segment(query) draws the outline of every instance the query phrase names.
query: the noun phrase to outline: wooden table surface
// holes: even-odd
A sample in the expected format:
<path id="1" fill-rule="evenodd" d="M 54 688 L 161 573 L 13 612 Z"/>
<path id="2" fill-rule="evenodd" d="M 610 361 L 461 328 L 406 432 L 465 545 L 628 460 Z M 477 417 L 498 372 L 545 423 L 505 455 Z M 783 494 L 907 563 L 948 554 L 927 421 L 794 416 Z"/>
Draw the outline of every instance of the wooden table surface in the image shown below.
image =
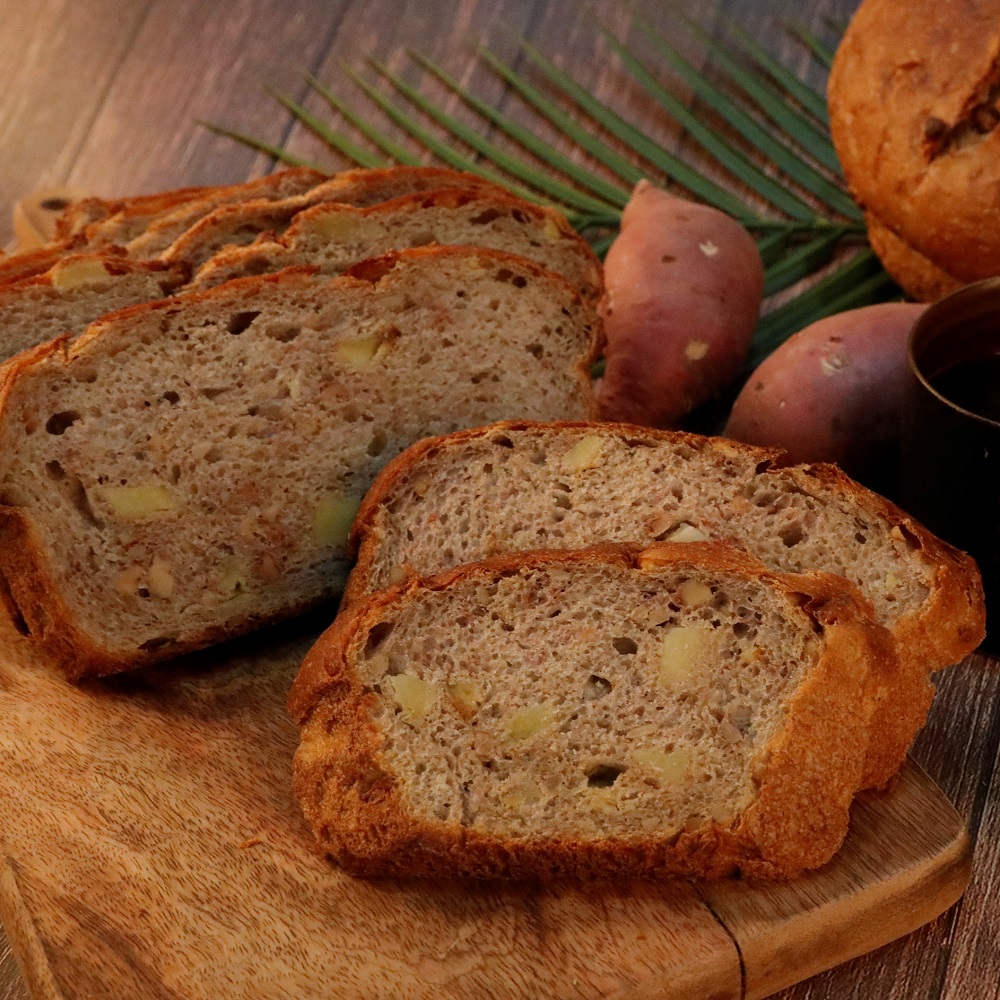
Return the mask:
<path id="1" fill-rule="evenodd" d="M 334 170 L 346 165 L 301 127 L 263 90 L 266 84 L 285 91 L 335 122 L 303 80 L 306 70 L 362 108 L 365 101 L 338 68 L 342 59 L 361 69 L 368 55 L 385 61 L 427 92 L 441 94 L 405 53 L 408 46 L 428 55 L 514 118 L 529 118 L 524 108 L 476 57 L 470 42 L 484 38 L 499 55 L 517 61 L 517 39 L 525 36 L 630 120 L 644 123 L 650 136 L 675 148 L 685 140 L 630 82 L 591 24 L 584 4 L 569 0 L 176 0 L 0 0 L 0 246 L 11 239 L 10 209 L 17 199 L 39 186 L 73 185 L 103 195 L 121 195 L 187 185 L 230 183 L 272 171 L 275 162 L 202 128 L 199 118 L 248 132 Z M 780 994 L 787 1000 L 903 1000 L 991 1000 L 1000 996 L 1000 660 L 975 656 L 939 676 L 938 698 L 913 753 L 966 817 L 977 846 L 972 883 L 962 903 L 912 936 Z M 715 31 L 731 16 L 800 75 L 821 87 L 823 72 L 782 26 L 788 16 L 829 36 L 829 25 L 848 18 L 857 0 L 735 0 L 719 3 L 689 1 L 686 9 Z M 665 24 L 662 1 L 644 0 L 631 4 L 596 0 L 591 9 L 635 40 L 629 7 Z M 0 934 L 0 1000 L 27 997 Z M 448 110 L 469 118 L 453 98 Z"/>

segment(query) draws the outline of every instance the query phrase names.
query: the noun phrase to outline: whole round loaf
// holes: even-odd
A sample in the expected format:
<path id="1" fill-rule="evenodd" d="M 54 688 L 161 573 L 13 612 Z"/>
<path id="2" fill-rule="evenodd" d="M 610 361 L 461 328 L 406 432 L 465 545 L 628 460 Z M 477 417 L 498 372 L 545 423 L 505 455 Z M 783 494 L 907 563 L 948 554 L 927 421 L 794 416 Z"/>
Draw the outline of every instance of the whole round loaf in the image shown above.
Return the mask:
<path id="1" fill-rule="evenodd" d="M 878 256 L 886 270 L 911 298 L 919 302 L 935 302 L 962 287 L 963 282 L 936 265 L 891 230 L 874 213 L 868 212 L 866 218 L 869 240 L 872 248 Z"/>
<path id="2" fill-rule="evenodd" d="M 922 0 L 864 0 L 852 20 L 834 60 L 829 85 L 829 103 L 833 139 L 853 195 L 889 229 L 934 265 L 964 282 L 1000 274 L 1000 24 L 1000 0 L 953 0 L 948 4 Z"/>

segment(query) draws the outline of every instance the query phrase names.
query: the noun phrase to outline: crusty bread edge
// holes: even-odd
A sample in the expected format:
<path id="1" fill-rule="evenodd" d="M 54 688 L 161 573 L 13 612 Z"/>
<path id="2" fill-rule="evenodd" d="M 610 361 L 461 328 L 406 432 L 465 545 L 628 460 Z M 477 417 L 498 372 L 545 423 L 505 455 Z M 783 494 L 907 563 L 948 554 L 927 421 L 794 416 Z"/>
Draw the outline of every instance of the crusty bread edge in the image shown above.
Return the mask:
<path id="1" fill-rule="evenodd" d="M 289 708 L 303 730 L 303 741 L 295 758 L 293 788 L 322 847 L 353 873 L 364 874 L 423 875 L 458 873 L 480 877 L 675 875 L 717 877 L 737 870 L 756 877 L 787 877 L 830 860 L 847 832 L 850 802 L 860 785 L 875 691 L 872 677 L 886 668 L 895 655 L 890 634 L 867 616 L 865 604 L 850 584 L 828 574 L 787 575 L 773 573 L 752 557 L 724 542 L 649 547 L 604 545 L 587 550 L 509 554 L 445 572 L 427 581 L 409 580 L 344 612 L 308 654 L 290 691 Z M 381 753 L 381 736 L 367 709 L 374 696 L 365 694 L 345 657 L 354 636 L 377 622 L 382 611 L 422 589 L 442 590 L 463 579 L 490 578 L 528 568 L 597 563 L 642 567 L 692 565 L 733 571 L 760 579 L 799 605 L 825 637 L 819 660 L 790 703 L 784 726 L 761 753 L 758 800 L 732 825 L 710 824 L 694 832 L 681 832 L 673 842 L 648 838 L 616 838 L 597 842 L 558 838 L 507 840 L 449 824 L 421 821 L 407 814 L 401 792 Z"/>

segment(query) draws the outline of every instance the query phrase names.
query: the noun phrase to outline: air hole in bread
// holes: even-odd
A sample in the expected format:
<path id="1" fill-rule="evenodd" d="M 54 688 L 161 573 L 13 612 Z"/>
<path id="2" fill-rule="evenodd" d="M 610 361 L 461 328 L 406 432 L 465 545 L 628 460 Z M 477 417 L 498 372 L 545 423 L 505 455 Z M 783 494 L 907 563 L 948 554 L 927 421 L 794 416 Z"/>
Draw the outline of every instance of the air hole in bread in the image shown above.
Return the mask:
<path id="1" fill-rule="evenodd" d="M 470 217 L 469 221 L 475 225 L 484 225 L 494 221 L 502 216 L 502 211 L 495 208 L 489 208 L 474 216 Z"/>
<path id="2" fill-rule="evenodd" d="M 369 631 L 366 640 L 364 652 L 365 658 L 371 658 L 378 650 L 392 632 L 394 628 L 394 623 L 390 621 L 376 623 Z"/>
<path id="3" fill-rule="evenodd" d="M 635 655 L 638 651 L 638 645 L 634 640 L 628 637 L 617 637 L 612 640 L 612 645 L 617 652 L 624 655 Z"/>
<path id="4" fill-rule="evenodd" d="M 139 645 L 139 649 L 143 651 L 152 651 L 161 649 L 172 644 L 177 640 L 172 636 L 162 636 L 147 640 Z"/>
<path id="5" fill-rule="evenodd" d="M 287 343 L 295 340 L 301 333 L 301 327 L 293 325 L 283 326 L 269 327 L 266 332 L 267 337 L 282 343 Z"/>
<path id="6" fill-rule="evenodd" d="M 64 434 L 66 430 L 81 419 L 81 415 L 77 412 L 73 411 L 62 411 L 51 416 L 46 423 L 46 430 L 49 434 L 58 436 Z"/>
<path id="7" fill-rule="evenodd" d="M 379 429 L 374 432 L 367 447 L 367 454 L 374 457 L 380 455 L 386 448 L 388 441 L 387 433 L 383 430 Z"/>
<path id="8" fill-rule="evenodd" d="M 785 547 L 790 548 L 800 543 L 805 538 L 805 532 L 803 526 L 797 521 L 783 527 L 778 531 L 778 535 Z"/>
<path id="9" fill-rule="evenodd" d="M 519 223 L 523 225 L 527 223 L 528 219 L 524 212 L 518 209 L 511 210 L 511 216 Z"/>
<path id="10" fill-rule="evenodd" d="M 527 345 L 526 350 L 533 355 L 536 359 L 541 360 L 545 354 L 544 347 L 538 343 Z"/>
<path id="11" fill-rule="evenodd" d="M 588 787 L 607 788 L 613 786 L 617 780 L 627 769 L 623 766 L 608 764 L 600 764 L 589 768 L 586 773 Z"/>
<path id="12" fill-rule="evenodd" d="M 867 536 L 863 533 L 859 531 L 855 533 L 854 537 L 856 541 L 860 544 L 865 544 L 867 541 Z"/>
<path id="13" fill-rule="evenodd" d="M 568 496 L 560 492 L 554 499 L 554 502 L 557 507 L 566 510 L 572 510 L 572 503 Z"/>
<path id="14" fill-rule="evenodd" d="M 62 465 L 57 460 L 53 460 L 46 463 L 45 467 L 46 472 L 50 479 L 57 481 L 64 479 L 66 474 Z"/>
<path id="15" fill-rule="evenodd" d="M 87 524 L 94 527 L 101 527 L 102 523 L 95 515 L 91 506 L 83 482 L 77 477 L 72 477 L 67 480 L 70 500 L 72 504 Z"/>
<path id="16" fill-rule="evenodd" d="M 510 438 L 504 435 L 494 437 L 490 438 L 491 443 L 499 447 L 510 449 L 514 449 L 514 443 Z"/>
<path id="17" fill-rule="evenodd" d="M 584 700 L 591 701 L 600 699 L 611 692 L 613 685 L 609 680 L 596 674 L 591 674 L 585 685 L 583 695 Z"/>
<path id="18" fill-rule="evenodd" d="M 257 317 L 260 315 L 260 311 L 245 311 L 232 314 L 229 318 L 226 327 L 227 331 L 233 335 L 239 335 L 246 331 Z"/>
<path id="19" fill-rule="evenodd" d="M 161 398 L 172 405 L 173 405 L 179 402 L 180 398 L 179 394 L 175 391 L 170 390 L 164 393 Z"/>
<path id="20" fill-rule="evenodd" d="M 199 392 L 210 401 L 215 399 L 224 393 L 230 390 L 230 387 L 205 387 L 199 390 Z"/>

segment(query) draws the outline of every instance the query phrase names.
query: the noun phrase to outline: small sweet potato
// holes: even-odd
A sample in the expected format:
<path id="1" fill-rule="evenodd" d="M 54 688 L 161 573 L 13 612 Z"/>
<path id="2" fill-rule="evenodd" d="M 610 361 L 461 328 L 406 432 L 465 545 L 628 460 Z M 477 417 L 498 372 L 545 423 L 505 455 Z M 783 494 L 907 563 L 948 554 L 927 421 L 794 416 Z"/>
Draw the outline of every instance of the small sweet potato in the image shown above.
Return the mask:
<path id="1" fill-rule="evenodd" d="M 753 238 L 737 221 L 719 211 L 675 197 L 645 181 L 639 181 L 622 216 L 621 233 L 608 251 L 605 266 L 605 296 L 601 305 L 607 338 L 606 371 L 600 394 L 603 419 L 669 427 L 737 375 L 744 362 L 759 314 L 763 284 L 763 266 Z"/>
<path id="2" fill-rule="evenodd" d="M 921 304 L 889 303 L 849 311 L 820 320 L 791 337 L 757 368 L 733 405 L 725 435 L 747 443 L 778 446 L 788 451 L 793 459 L 804 462 L 826 461 L 837 463 L 853 476 L 867 478 L 889 459 L 897 438 L 906 367 L 906 346 L 909 333 L 926 306 Z"/>

